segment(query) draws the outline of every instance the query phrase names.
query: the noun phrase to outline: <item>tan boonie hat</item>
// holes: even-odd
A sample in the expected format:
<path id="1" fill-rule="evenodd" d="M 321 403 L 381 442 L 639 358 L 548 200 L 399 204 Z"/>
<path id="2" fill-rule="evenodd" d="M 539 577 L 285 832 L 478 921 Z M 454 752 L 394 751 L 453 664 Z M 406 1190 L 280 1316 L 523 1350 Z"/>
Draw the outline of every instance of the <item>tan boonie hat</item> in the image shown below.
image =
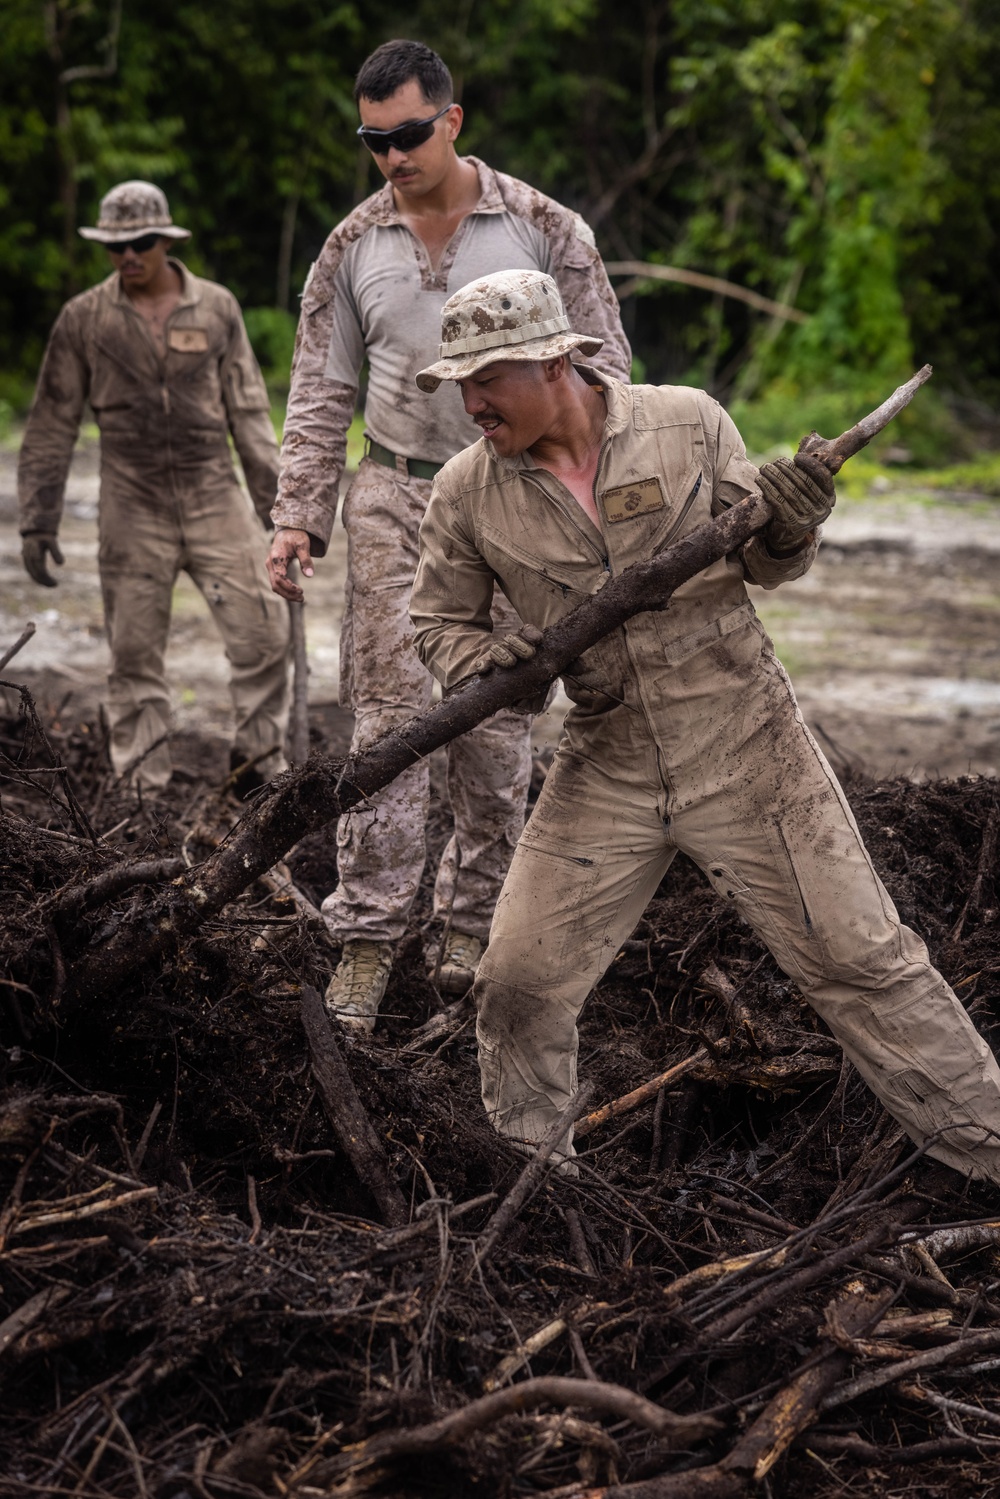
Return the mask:
<path id="1" fill-rule="evenodd" d="M 82 227 L 77 231 L 83 238 L 109 245 L 124 243 L 154 232 L 165 238 L 177 240 L 190 238 L 190 231 L 173 225 L 165 193 L 154 184 L 140 180 L 131 180 L 117 185 L 103 197 L 100 204 L 98 225 L 94 228 Z"/>
<path id="2" fill-rule="evenodd" d="M 522 269 L 495 273 L 469 283 L 450 297 L 442 309 L 442 338 L 438 361 L 416 375 L 416 385 L 423 391 L 432 394 L 443 380 L 464 380 L 486 365 L 502 360 L 542 361 L 575 349 L 588 356 L 598 353 L 604 340 L 571 331 L 557 285 L 552 277 L 538 271 Z"/>

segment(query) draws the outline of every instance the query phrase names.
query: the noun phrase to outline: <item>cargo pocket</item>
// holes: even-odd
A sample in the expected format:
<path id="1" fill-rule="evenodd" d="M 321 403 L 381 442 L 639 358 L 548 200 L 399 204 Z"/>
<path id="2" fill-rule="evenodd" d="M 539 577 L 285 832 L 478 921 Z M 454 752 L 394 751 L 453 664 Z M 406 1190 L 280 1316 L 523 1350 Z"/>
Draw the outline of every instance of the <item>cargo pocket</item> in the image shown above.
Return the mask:
<path id="1" fill-rule="evenodd" d="M 533 830 L 530 822 L 518 842 L 505 890 L 497 906 L 504 930 L 517 929 L 517 946 L 529 945 L 534 951 L 527 966 L 554 979 L 568 965 L 574 969 L 587 964 L 586 950 L 593 942 L 600 943 L 601 927 L 588 919 L 588 904 L 599 882 L 605 851 L 578 840 L 570 840 L 544 829 Z M 501 908 L 506 905 L 509 892 L 511 925 Z"/>
<path id="2" fill-rule="evenodd" d="M 902 957 L 901 928 L 892 902 L 875 872 L 850 814 L 843 804 L 833 784 L 765 820 L 765 829 L 777 870 L 783 873 L 790 900 L 784 916 L 789 941 L 817 977 L 858 986 L 877 985 Z"/>

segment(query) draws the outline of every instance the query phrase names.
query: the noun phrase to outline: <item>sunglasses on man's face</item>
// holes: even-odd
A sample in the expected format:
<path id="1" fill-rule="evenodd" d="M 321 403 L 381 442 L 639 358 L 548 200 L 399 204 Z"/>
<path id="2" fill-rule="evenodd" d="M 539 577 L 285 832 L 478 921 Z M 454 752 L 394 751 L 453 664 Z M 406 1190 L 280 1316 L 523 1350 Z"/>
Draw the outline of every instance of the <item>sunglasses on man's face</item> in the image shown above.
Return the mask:
<path id="1" fill-rule="evenodd" d="M 139 254 L 146 253 L 155 247 L 161 236 L 155 233 L 151 233 L 130 241 L 108 245 L 107 247 L 112 254 L 119 255 L 131 250 Z"/>
<path id="2" fill-rule="evenodd" d="M 361 125 L 356 132 L 364 144 L 374 155 L 387 155 L 392 147 L 405 154 L 423 144 L 431 137 L 435 123 L 453 107 L 453 103 L 449 103 L 435 114 L 423 120 L 408 122 L 391 130 L 383 131 Z"/>

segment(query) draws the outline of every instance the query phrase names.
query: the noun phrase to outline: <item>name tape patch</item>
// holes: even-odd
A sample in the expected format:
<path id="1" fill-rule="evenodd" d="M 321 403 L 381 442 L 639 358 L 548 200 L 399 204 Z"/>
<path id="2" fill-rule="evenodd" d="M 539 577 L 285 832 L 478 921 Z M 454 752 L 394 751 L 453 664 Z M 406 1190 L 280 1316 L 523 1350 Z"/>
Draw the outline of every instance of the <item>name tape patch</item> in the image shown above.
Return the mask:
<path id="1" fill-rule="evenodd" d="M 168 346 L 174 350 L 187 353 L 204 352 L 208 351 L 208 339 L 206 330 L 201 328 L 171 328 L 168 334 Z"/>
<path id="2" fill-rule="evenodd" d="M 656 476 L 604 491 L 601 496 L 605 517 L 609 523 L 615 523 L 664 509 L 666 503 L 659 477 Z"/>

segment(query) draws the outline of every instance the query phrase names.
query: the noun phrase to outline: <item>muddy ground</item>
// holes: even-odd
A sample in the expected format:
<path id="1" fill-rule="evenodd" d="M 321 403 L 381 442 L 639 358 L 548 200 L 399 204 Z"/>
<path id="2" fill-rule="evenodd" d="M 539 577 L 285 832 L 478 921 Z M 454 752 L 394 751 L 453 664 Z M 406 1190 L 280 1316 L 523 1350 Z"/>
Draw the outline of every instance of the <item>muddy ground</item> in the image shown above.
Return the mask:
<path id="1" fill-rule="evenodd" d="M 900 480 L 900 488 L 859 501 L 842 498 L 828 525 L 819 559 L 807 577 L 770 594 L 753 588 L 754 601 L 794 681 L 805 715 L 838 766 L 847 764 L 877 777 L 904 775 L 919 781 L 968 773 L 1000 774 L 1000 505 L 971 494 L 926 494 Z M 62 543 L 66 558 L 58 589 L 41 590 L 27 578 L 20 566 L 14 502 L 16 454 L 0 450 L 0 640 L 14 639 L 28 616 L 38 621 L 38 635 L 19 658 L 18 674 L 46 704 L 66 703 L 83 716 L 95 713 L 106 661 L 95 559 L 97 485 L 95 444 L 81 445 L 73 465 Z M 178 730 L 225 736 L 228 725 L 225 665 L 206 607 L 185 575 L 177 586 L 168 663 L 175 693 Z M 346 550 L 344 531 L 339 527 L 309 589 L 308 631 L 313 703 L 331 705 L 338 700 L 337 658 Z M 561 715 L 560 704 L 535 726 L 537 747 L 554 744 Z"/>

